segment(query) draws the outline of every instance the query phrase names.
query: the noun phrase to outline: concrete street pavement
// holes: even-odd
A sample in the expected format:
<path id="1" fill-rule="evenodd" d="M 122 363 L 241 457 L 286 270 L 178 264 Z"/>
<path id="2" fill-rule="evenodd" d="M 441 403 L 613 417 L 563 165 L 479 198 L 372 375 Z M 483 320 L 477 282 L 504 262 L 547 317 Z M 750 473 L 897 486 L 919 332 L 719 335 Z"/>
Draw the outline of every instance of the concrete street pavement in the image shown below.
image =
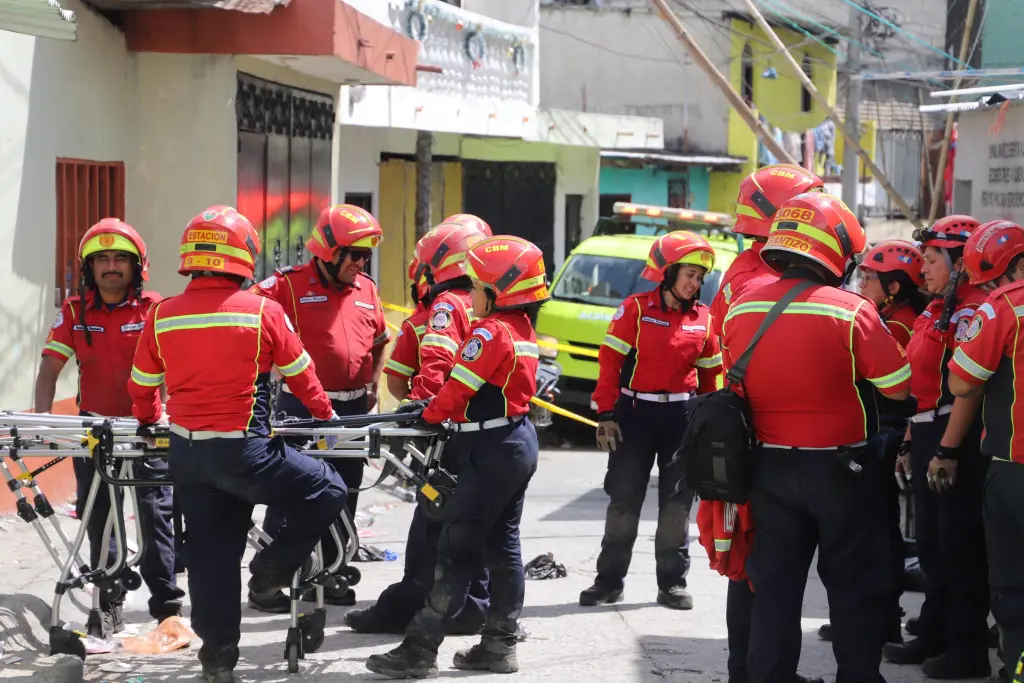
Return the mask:
<path id="1" fill-rule="evenodd" d="M 696 608 L 678 613 L 656 605 L 653 548 L 656 514 L 656 489 L 650 488 L 623 604 L 585 609 L 577 605 L 578 592 L 590 584 L 602 533 L 606 497 L 601 489 L 606 457 L 595 451 L 543 451 L 539 471 L 530 488 L 523 524 L 524 561 L 549 551 L 568 568 L 568 578 L 528 582 L 523 620 L 531 636 L 519 647 L 520 673 L 514 678 L 458 672 L 449 668 L 454 652 L 475 642 L 475 637 L 448 638 L 440 653 L 441 676 L 472 676 L 476 680 L 550 681 L 707 683 L 726 680 L 725 579 L 708 568 L 706 553 L 696 544 L 696 525 L 691 525 L 693 563 L 689 579 Z M 56 570 L 33 530 L 16 518 L 0 518 L 0 635 L 6 654 L 24 657 L 20 664 L 0 664 L 0 678 L 24 677 L 47 661 L 46 629 Z M 365 543 L 399 552 L 398 562 L 359 563 L 364 579 L 357 589 L 360 606 L 366 606 L 387 584 L 400 577 L 406 533 L 413 506 L 381 491 L 362 493 L 361 507 L 368 512 Z M 364 669 L 365 656 L 394 647 L 399 637 L 355 635 L 340 624 L 345 608 L 329 608 L 327 636 L 323 648 L 300 664 L 303 679 L 328 682 L 380 679 Z M 264 615 L 248 609 L 243 603 L 242 661 L 237 672 L 242 681 L 284 681 L 289 679 L 282 656 L 287 617 Z M 200 672 L 193 649 L 162 656 L 94 655 L 86 661 L 86 680 L 119 682 L 142 676 L 143 682 L 193 680 Z M 817 628 L 829 618 L 823 587 L 812 569 L 804 604 L 802 673 L 834 679 L 835 667 L 830 646 L 816 638 Z M 131 595 L 125 614 L 130 623 L 147 624 L 145 587 Z M 889 683 L 914 683 L 925 680 L 916 667 L 885 666 L 883 672 Z M 81 590 L 64 602 L 66 618 L 84 623 L 84 614 L 77 605 L 89 600 Z M 112 660 L 129 662 L 134 668 L 128 673 L 104 673 L 97 667 Z M 920 595 L 908 593 L 903 602 L 909 615 L 918 614 Z M 72 531 L 78 523 L 62 517 L 63 524 Z M 367 485 L 376 478 L 376 471 L 367 470 Z"/>

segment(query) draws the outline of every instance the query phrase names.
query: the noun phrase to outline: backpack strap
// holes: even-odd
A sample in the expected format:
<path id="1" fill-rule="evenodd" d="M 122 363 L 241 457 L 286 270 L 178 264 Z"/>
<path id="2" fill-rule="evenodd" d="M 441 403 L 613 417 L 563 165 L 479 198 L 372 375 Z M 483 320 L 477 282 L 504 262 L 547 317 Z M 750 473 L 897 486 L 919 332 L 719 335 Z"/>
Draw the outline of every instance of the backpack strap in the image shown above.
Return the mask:
<path id="1" fill-rule="evenodd" d="M 767 330 L 782 314 L 785 309 L 803 292 L 816 283 L 810 280 L 802 280 L 784 294 L 780 300 L 776 302 L 768 312 L 743 353 L 726 374 L 726 378 L 730 384 L 741 384 L 754 349 Z"/>

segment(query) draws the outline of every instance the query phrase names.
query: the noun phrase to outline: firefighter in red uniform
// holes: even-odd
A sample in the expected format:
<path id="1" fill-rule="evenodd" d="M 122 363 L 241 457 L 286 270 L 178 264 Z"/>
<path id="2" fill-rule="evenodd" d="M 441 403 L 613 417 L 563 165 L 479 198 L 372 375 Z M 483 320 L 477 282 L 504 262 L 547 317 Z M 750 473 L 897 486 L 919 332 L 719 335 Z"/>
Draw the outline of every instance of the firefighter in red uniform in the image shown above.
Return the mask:
<path id="1" fill-rule="evenodd" d="M 416 245 L 415 254 L 416 269 L 410 276 L 417 287 L 422 280 L 429 288 L 418 296 L 427 302 L 427 328 L 422 335 L 412 383 L 414 387 L 429 359 L 429 369 L 438 387 L 446 380 L 455 364 L 455 352 L 470 331 L 471 281 L 466 274 L 466 257 L 470 247 L 485 238 L 476 226 L 443 223 L 426 234 Z M 383 591 L 375 604 L 368 608 L 348 611 L 344 618 L 345 624 L 356 631 L 364 633 L 402 633 L 424 602 L 434 582 L 441 524 L 429 521 L 417 505 L 409 529 L 403 578 Z M 489 601 L 486 572 L 481 571 L 471 580 L 464 608 L 444 623 L 449 634 L 472 634 L 480 631 Z M 455 439 L 450 439 L 443 456 L 442 466 L 451 473 L 457 473 L 459 467 Z M 420 385 L 417 399 L 430 398 L 433 390 Z"/>
<path id="2" fill-rule="evenodd" d="M 907 349 L 913 371 L 912 392 L 918 401 L 917 414 L 912 417 L 897 467 L 912 476 L 910 482 L 914 498 L 915 538 L 925 586 L 925 599 L 915 629 L 917 637 L 906 642 L 885 645 L 884 659 L 897 664 L 921 664 L 926 677 L 947 679 L 986 677 L 991 673 L 988 652 L 988 624 L 989 603 L 982 509 L 984 476 L 987 465 L 980 451 L 981 430 L 980 395 L 955 399 L 948 387 L 948 361 L 967 333 L 972 316 L 987 296 L 982 290 L 969 284 L 961 275 L 963 246 L 980 223 L 971 217 L 954 215 L 940 219 L 930 229 L 915 231 L 915 238 L 921 243 L 924 257 L 923 275 L 927 291 L 935 297 L 917 321 L 914 334 Z M 957 485 L 950 490 L 938 489 L 926 476 L 932 461 L 959 462 Z"/>
<path id="3" fill-rule="evenodd" d="M 1024 657 L 1024 531 L 1020 501 L 1024 491 L 1024 431 L 1018 434 L 1016 428 L 1024 417 L 1020 387 L 1021 365 L 1024 360 L 1024 335 L 1021 328 L 1021 312 L 1024 308 L 1024 228 L 1007 221 L 994 221 L 977 228 L 964 246 L 964 263 L 971 285 L 985 289 L 990 293 L 970 322 L 967 331 L 949 363 L 949 390 L 958 397 L 969 397 L 983 392 L 985 431 L 981 451 L 990 462 L 984 484 L 984 519 L 993 614 L 1001 634 L 1001 655 L 1005 668 L 999 677 L 1006 681 L 1005 672 L 1011 672 L 1014 683 L 1021 682 Z M 956 466 L 930 469 L 928 474 L 943 488 L 960 486 L 962 459 Z"/>
<path id="4" fill-rule="evenodd" d="M 882 681 L 879 670 L 883 623 L 892 586 L 879 456 L 869 443 L 877 430 L 874 386 L 890 399 L 903 400 L 909 396 L 910 368 L 902 348 L 887 331 L 875 306 L 856 294 L 838 288 L 855 256 L 865 248 L 866 236 L 856 217 L 835 197 L 816 192 L 799 195 L 781 206 L 760 256 L 783 277 L 735 300 L 724 322 L 723 357 L 729 367 L 743 354 L 770 309 L 794 286 L 808 286 L 768 330 L 755 349 L 743 382 L 759 446 L 749 503 L 757 526 L 756 541 L 746 567 L 755 592 L 747 678 L 752 683 L 787 683 L 795 678 L 801 649 L 800 616 L 808 571 L 817 548 L 819 573 L 828 592 L 839 681 Z"/>
<path id="5" fill-rule="evenodd" d="M 658 603 L 676 609 L 692 609 L 692 599 L 685 589 L 689 563 L 689 511 L 694 495 L 684 486 L 675 494 L 678 477 L 669 466 L 687 425 L 686 400 L 696 393 L 714 391 L 722 363 L 717 336 L 710 330 L 709 309 L 697 300 L 704 276 L 714 268 L 714 250 L 702 236 L 679 230 L 658 238 L 652 246 L 643 277 L 659 284 L 654 290 L 627 298 L 615 312 L 599 353 L 599 378 L 592 398 L 598 414 L 597 442 L 600 449 L 610 452 L 604 488 L 610 498 L 595 583 L 580 593 L 579 604 L 585 606 L 621 602 L 651 469 L 657 463 L 659 470 L 659 513 L 655 544 Z"/>
<path id="6" fill-rule="evenodd" d="M 480 644 L 454 655 L 455 668 L 510 673 L 517 671 L 516 644 L 517 623 L 524 601 L 525 586 L 519 530 L 526 490 L 537 466 L 539 451 L 536 432 L 527 417 L 530 399 L 534 396 L 539 355 L 532 323 L 540 304 L 549 299 L 542 252 L 534 244 L 516 237 L 500 236 L 484 240 L 470 249 L 466 261 L 466 271 L 473 281 L 472 306 L 479 319 L 456 353 L 458 359 L 440 393 L 424 408 L 423 421 L 434 425 L 450 419 L 458 433 L 459 471 L 452 509 L 442 529 L 437 555 L 436 579 L 423 607 L 414 617 L 400 646 L 386 654 L 369 657 L 366 668 L 391 678 L 437 677 L 437 651 L 444 638 L 444 620 L 455 615 L 465 605 L 467 590 L 476 571 L 486 561 L 490 571 L 492 596 Z M 425 404 L 420 400 L 409 407 Z"/>
<path id="7" fill-rule="evenodd" d="M 317 368 L 318 377 L 339 416 L 367 414 L 376 405 L 378 384 L 384 361 L 384 350 L 389 336 L 375 282 L 362 270 L 383 235 L 380 225 L 370 213 L 359 207 L 343 204 L 324 209 L 305 246 L 313 257 L 310 263 L 282 269 L 253 288 L 254 292 L 272 298 L 282 306 Z M 329 463 L 340 473 L 348 488 L 347 508 L 355 518 L 365 459 L 345 458 Z M 249 606 L 263 612 L 282 613 L 289 610 L 289 599 L 281 590 L 267 595 L 249 594 Z M 277 410 L 291 417 L 308 418 L 310 413 L 285 385 Z M 263 529 L 274 537 L 287 522 L 281 509 L 271 507 L 267 512 Z M 325 601 L 335 605 L 355 605 L 355 591 L 348 588 L 340 593 L 332 589 L 325 590 Z M 325 564 L 332 565 L 337 555 L 336 545 L 328 533 L 323 545 Z"/>
<path id="8" fill-rule="evenodd" d="M 406 399 L 411 389 L 410 382 L 419 369 L 419 345 L 426 328 L 426 324 L 429 311 L 429 286 L 424 272 L 419 267 L 419 263 L 415 257 L 409 263 L 408 275 L 411 282 L 410 289 L 415 308 L 412 314 L 403 322 L 398 334 L 390 357 L 384 367 L 384 373 L 387 377 L 387 386 L 390 394 L 400 401 Z"/>
<path id="9" fill-rule="evenodd" d="M 906 349 L 912 336 L 916 320 L 928 303 L 919 288 L 925 283 L 922 274 L 923 257 L 920 251 L 913 243 L 900 240 L 886 240 L 875 245 L 864 257 L 857 271 L 857 277 L 860 294 L 878 306 L 881 317 L 896 340 Z M 906 415 L 880 414 L 880 437 L 887 470 L 882 477 L 888 513 L 888 526 L 893 574 L 895 583 L 890 606 L 890 615 L 884 631 L 887 643 L 902 643 L 902 610 L 899 602 L 904 590 L 905 556 L 904 540 L 900 520 L 900 486 L 889 472 L 894 468 L 908 423 Z M 823 640 L 831 640 L 831 624 L 823 624 L 817 633 Z"/>
<path id="10" fill-rule="evenodd" d="M 241 580 L 239 570 L 255 504 L 282 508 L 290 522 L 250 564 L 250 591 L 262 594 L 288 585 L 326 530 L 345 507 L 346 487 L 340 475 L 320 461 L 295 452 L 280 439 L 271 439 L 269 384 L 273 366 L 317 420 L 336 418 L 316 374 L 316 368 L 279 303 L 240 289 L 254 274 L 254 262 L 259 253 L 259 237 L 248 220 L 230 207 L 214 206 L 192 219 L 182 236 L 179 274 L 193 276 L 183 293 L 155 305 L 146 320 L 128 383 L 133 414 L 144 428 L 162 417 L 157 387 L 166 382 L 170 428 L 170 471 L 188 530 L 185 546 L 192 609 L 191 625 L 204 642 L 198 654 L 208 683 L 231 683 L 239 654 Z"/>
<path id="11" fill-rule="evenodd" d="M 123 392 L 129 378 L 136 347 L 148 310 L 163 297 L 153 292 L 143 292 L 143 282 L 148 280 L 148 258 L 144 241 L 130 225 L 114 218 L 103 219 L 84 234 L 79 247 L 82 288 L 79 295 L 66 299 L 48 335 L 36 383 L 34 408 L 38 414 L 51 411 L 58 378 L 66 362 L 74 356 L 80 373 L 78 402 L 81 415 L 131 417 L 131 399 Z M 138 515 L 143 528 L 144 552 L 139 571 L 150 592 L 149 611 L 157 621 L 179 614 L 184 591 L 176 586 L 175 549 L 172 527 L 172 489 L 168 486 L 149 486 L 136 489 L 139 506 Z M 104 532 L 110 509 L 109 486 L 100 485 L 88 525 L 91 567 L 99 568 Z M 80 520 L 96 470 L 92 459 L 74 458 L 73 462 L 77 489 L 76 511 Z M 110 601 L 101 594 L 102 628 L 105 637 L 123 630 L 122 600 Z M 135 467 L 135 479 L 167 479 L 167 462 L 153 459 Z M 113 537 L 109 540 L 108 563 L 117 556 Z"/>
<path id="12" fill-rule="evenodd" d="M 753 290 L 778 279 L 779 274 L 761 259 L 760 252 L 769 234 L 775 214 L 786 201 L 805 192 L 823 191 L 824 183 L 819 177 L 799 166 L 781 164 L 764 167 L 746 177 L 741 183 L 736 202 L 736 221 L 731 231 L 752 240 L 752 244 L 738 255 L 726 273 L 710 307 L 713 333 L 721 339 L 722 325 L 731 303 L 748 290 Z M 749 646 L 750 621 L 754 597 L 744 573 L 741 580 L 732 580 L 728 588 L 726 618 L 728 634 L 730 683 L 743 683 L 746 679 L 747 654 Z M 749 519 L 745 504 L 742 510 L 722 509 L 721 513 Z M 796 681 L 804 681 L 803 677 L 798 676 Z"/>

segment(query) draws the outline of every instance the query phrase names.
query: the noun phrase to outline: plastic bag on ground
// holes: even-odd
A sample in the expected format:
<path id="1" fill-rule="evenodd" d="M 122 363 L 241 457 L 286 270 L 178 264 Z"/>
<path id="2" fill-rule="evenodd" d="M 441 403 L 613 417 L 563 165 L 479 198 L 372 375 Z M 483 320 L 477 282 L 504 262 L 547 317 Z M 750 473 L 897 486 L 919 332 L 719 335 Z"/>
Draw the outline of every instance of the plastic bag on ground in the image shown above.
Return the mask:
<path id="1" fill-rule="evenodd" d="M 526 564 L 524 568 L 526 574 L 526 578 L 538 580 L 562 578 L 567 576 L 567 571 L 564 565 L 554 562 L 553 553 L 548 553 L 538 556 Z"/>
<path id="2" fill-rule="evenodd" d="M 153 631 L 138 637 L 125 638 L 122 644 L 125 651 L 136 654 L 161 654 L 187 647 L 198 636 L 178 617 L 169 617 L 160 623 Z"/>

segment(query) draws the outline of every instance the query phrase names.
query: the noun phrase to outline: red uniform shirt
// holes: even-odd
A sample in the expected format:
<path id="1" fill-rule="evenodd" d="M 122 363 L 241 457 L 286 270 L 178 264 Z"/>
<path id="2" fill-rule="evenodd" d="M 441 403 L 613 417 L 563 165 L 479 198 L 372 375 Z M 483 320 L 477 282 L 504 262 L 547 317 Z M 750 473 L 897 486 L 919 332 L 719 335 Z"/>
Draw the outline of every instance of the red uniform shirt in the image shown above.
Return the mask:
<path id="1" fill-rule="evenodd" d="M 949 371 L 970 384 L 976 386 L 986 382 L 983 415 L 985 428 L 981 452 L 994 458 L 1024 463 L 1024 429 L 1018 430 L 1014 427 L 1024 424 L 1024 373 L 1018 370 L 1024 357 L 1024 335 L 1021 328 L 1021 318 L 1024 314 L 1024 282 L 1018 281 L 995 290 L 978 309 L 976 314 L 969 323 L 960 345 L 956 348 L 948 365 Z"/>
<path id="2" fill-rule="evenodd" d="M 429 311 L 419 304 L 413 314 L 403 322 L 395 342 L 391 355 L 384 368 L 384 372 L 390 375 L 406 379 L 410 379 L 416 375 L 419 369 L 419 349 L 421 339 L 426 329 L 427 318 Z"/>
<path id="3" fill-rule="evenodd" d="M 747 580 L 745 564 L 753 544 L 755 531 L 753 518 L 749 504 L 737 505 L 721 501 L 709 501 L 701 500 L 699 506 L 697 516 L 697 523 L 699 530 L 699 541 L 708 553 L 710 568 L 734 581 Z"/>
<path id="4" fill-rule="evenodd" d="M 895 339 L 906 349 L 913 335 L 918 316 L 908 304 L 903 304 L 895 309 L 887 313 L 883 317 L 884 321 Z"/>
<path id="5" fill-rule="evenodd" d="M 959 291 L 959 300 L 950 321 L 949 327 L 944 333 L 935 329 L 934 325 L 941 317 L 945 302 L 940 298 L 931 302 L 915 323 L 914 334 L 907 349 L 912 369 L 912 393 L 918 401 L 918 410 L 922 412 L 952 404 L 954 398 L 948 388 L 948 363 L 955 349 L 963 339 L 976 309 L 986 299 L 986 294 L 978 288 L 967 286 Z"/>
<path id="6" fill-rule="evenodd" d="M 712 302 L 710 309 L 713 333 L 721 339 L 722 333 L 722 326 L 731 304 L 746 292 L 773 282 L 779 278 L 779 273 L 767 266 L 759 255 L 765 243 L 755 242 L 737 256 L 724 276 L 718 292 Z"/>
<path id="7" fill-rule="evenodd" d="M 372 382 L 373 362 L 370 352 L 388 342 L 389 335 L 376 286 L 371 278 L 361 273 L 351 285 L 336 286 L 328 282 L 314 262 L 291 268 L 285 268 L 260 283 L 252 290 L 278 302 L 293 323 L 304 346 L 317 367 L 319 380 L 328 392 L 359 389 Z"/>
<path id="8" fill-rule="evenodd" d="M 456 362 L 456 356 L 460 346 L 469 333 L 470 324 L 471 297 L 469 291 L 460 289 L 451 289 L 438 294 L 431 306 L 427 318 L 427 326 L 419 345 L 419 371 L 413 379 L 409 399 L 414 400 L 428 399 L 437 395 Z"/>
<path id="9" fill-rule="evenodd" d="M 448 379 L 424 412 L 423 417 L 428 422 L 439 423 L 446 419 L 456 422 L 480 422 L 497 418 L 524 415 L 528 413 L 530 400 L 536 393 L 536 376 L 539 359 L 535 333 L 527 315 L 521 311 L 510 310 L 496 312 L 475 322 L 471 332 L 457 351 L 458 359 L 451 371 Z"/>
<path id="10" fill-rule="evenodd" d="M 154 292 L 144 292 L 137 301 L 133 296 L 117 306 L 108 307 L 92 292 L 88 292 L 85 303 L 77 296 L 69 297 L 64 303 L 48 335 L 42 354 L 64 362 L 75 356 L 79 371 L 78 402 L 80 410 L 111 417 L 126 417 L 131 415 L 132 401 L 126 390 L 138 341 L 142 333 L 144 322 L 152 306 L 163 298 Z M 85 324 L 90 331 L 91 345 L 86 343 Z"/>
<path id="11" fill-rule="evenodd" d="M 717 335 L 710 331 L 709 308 L 697 301 L 688 311 L 663 309 L 660 288 L 628 297 L 614 314 L 599 351 L 599 376 L 592 400 L 598 413 L 612 412 L 623 387 L 639 393 L 683 393 L 698 390 L 702 393 L 716 390 L 716 377 L 721 373 L 722 361 Z"/>
<path id="12" fill-rule="evenodd" d="M 877 410 L 869 383 L 888 396 L 909 388 L 911 370 L 904 350 L 883 325 L 876 306 L 857 294 L 821 284 L 813 286 L 802 293 L 771 326 L 755 348 L 743 381 L 758 439 L 764 443 L 794 447 L 827 448 L 860 443 L 877 432 Z M 726 318 L 723 351 L 729 367 L 743 354 L 768 311 L 798 281 L 785 277 L 737 299 Z"/>
<path id="13" fill-rule="evenodd" d="M 152 308 L 138 345 L 128 386 L 133 402 L 132 414 L 143 424 L 152 424 L 160 418 L 159 384 L 166 383 L 168 393 L 167 410 L 171 422 L 191 431 L 246 431 L 269 435 L 269 384 L 271 368 L 276 366 L 290 388 L 317 419 L 329 419 L 334 411 L 317 377 L 314 364 L 280 305 L 273 300 L 240 290 L 235 280 L 212 276 L 193 279 L 182 294 L 165 300 Z"/>

